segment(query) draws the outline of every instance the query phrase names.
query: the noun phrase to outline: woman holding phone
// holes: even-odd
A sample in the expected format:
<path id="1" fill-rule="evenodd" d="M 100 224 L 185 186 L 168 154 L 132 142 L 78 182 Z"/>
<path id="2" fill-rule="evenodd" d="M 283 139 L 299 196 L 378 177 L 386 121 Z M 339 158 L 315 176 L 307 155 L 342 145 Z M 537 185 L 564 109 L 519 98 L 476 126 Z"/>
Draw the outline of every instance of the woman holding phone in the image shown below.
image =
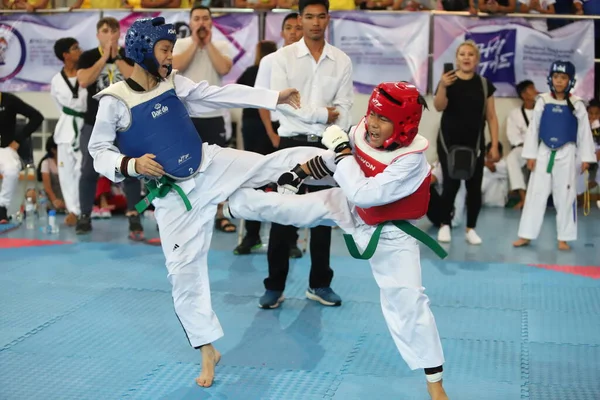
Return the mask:
<path id="1" fill-rule="evenodd" d="M 476 224 L 482 201 L 481 187 L 483 175 L 485 152 L 485 144 L 484 130 L 486 121 L 489 125 L 491 144 L 490 154 L 493 162 L 500 159 L 498 147 L 498 125 L 493 94 L 497 88 L 490 82 L 476 73 L 480 57 L 479 50 L 475 42 L 468 40 L 459 45 L 456 52 L 456 69 L 450 64 L 444 64 L 444 71 L 434 97 L 434 108 L 442 112 L 441 127 L 437 142 L 437 151 L 443 174 L 442 213 L 443 219 L 438 234 L 438 242 L 451 242 L 451 214 L 456 195 L 460 187 L 461 180 L 465 180 L 467 192 L 466 206 L 467 210 L 467 220 L 465 237 L 468 243 L 475 245 L 481 244 L 482 240 L 475 231 Z"/>

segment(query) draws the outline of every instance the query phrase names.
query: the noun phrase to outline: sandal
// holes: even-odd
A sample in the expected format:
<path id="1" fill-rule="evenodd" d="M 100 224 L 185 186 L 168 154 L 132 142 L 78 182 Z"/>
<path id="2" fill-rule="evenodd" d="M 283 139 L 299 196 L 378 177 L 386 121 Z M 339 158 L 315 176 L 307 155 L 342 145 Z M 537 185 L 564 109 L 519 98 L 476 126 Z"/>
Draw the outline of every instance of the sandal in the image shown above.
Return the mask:
<path id="1" fill-rule="evenodd" d="M 215 221 L 215 228 L 223 232 L 228 233 L 234 233 L 237 231 L 237 227 L 227 218 L 223 217 L 224 218 L 216 218 Z"/>

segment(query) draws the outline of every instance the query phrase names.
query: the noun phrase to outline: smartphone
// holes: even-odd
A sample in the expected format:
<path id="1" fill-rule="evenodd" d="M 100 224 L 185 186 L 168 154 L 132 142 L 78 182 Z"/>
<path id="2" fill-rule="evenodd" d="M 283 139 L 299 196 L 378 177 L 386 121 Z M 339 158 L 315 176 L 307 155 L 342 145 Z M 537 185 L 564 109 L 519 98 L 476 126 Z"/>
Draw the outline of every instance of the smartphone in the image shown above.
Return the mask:
<path id="1" fill-rule="evenodd" d="M 444 74 L 445 74 L 454 70 L 454 68 L 453 63 L 444 63 Z"/>

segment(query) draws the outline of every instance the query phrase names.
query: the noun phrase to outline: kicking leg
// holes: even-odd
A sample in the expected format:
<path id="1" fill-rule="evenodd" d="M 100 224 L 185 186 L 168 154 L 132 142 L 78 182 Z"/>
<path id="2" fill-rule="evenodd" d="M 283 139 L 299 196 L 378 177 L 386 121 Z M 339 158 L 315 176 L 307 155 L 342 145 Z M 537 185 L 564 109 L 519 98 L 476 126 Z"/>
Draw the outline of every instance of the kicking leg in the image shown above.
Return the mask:
<path id="1" fill-rule="evenodd" d="M 338 188 L 334 188 L 326 190 L 302 195 L 287 195 L 271 192 L 267 193 L 251 189 L 239 189 L 231 195 L 228 203 L 224 210 L 226 214 L 229 213 L 231 217 L 258 221 L 273 222 L 283 225 L 291 225 L 299 227 L 312 227 L 320 225 L 337 226 L 346 231 L 352 230 L 355 224 L 349 204 L 342 190 Z"/>
<path id="2" fill-rule="evenodd" d="M 209 160 L 203 161 L 207 166 L 202 175 L 207 175 L 202 180 L 203 187 L 207 189 L 209 195 L 214 195 L 224 200 L 232 193 L 239 188 L 259 188 L 277 181 L 282 174 L 290 170 L 297 165 L 305 162 L 312 158 L 325 153 L 322 149 L 310 147 L 298 147 L 281 150 L 266 156 L 251 152 L 247 152 L 233 149 L 206 145 L 203 149 L 203 157 Z M 335 181 L 329 177 L 319 181 L 307 179 L 305 184 L 334 185 Z"/>

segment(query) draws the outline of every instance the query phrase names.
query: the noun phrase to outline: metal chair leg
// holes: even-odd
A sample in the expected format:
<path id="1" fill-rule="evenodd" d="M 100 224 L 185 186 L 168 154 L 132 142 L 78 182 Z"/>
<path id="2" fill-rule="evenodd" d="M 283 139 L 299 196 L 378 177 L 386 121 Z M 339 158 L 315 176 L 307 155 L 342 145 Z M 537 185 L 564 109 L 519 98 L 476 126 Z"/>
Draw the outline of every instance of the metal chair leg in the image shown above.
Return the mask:
<path id="1" fill-rule="evenodd" d="M 26 163 L 23 168 L 24 176 L 25 188 L 25 192 L 22 198 L 21 203 L 17 212 L 15 216 L 16 221 L 20 223 L 24 217 L 25 206 L 27 195 L 26 197 L 27 192 L 31 189 L 35 190 L 37 195 L 37 181 L 35 176 L 36 168 L 35 164 L 30 163 Z M 30 172 L 32 172 L 34 181 L 33 182 L 33 188 L 29 184 L 29 180 Z"/>

